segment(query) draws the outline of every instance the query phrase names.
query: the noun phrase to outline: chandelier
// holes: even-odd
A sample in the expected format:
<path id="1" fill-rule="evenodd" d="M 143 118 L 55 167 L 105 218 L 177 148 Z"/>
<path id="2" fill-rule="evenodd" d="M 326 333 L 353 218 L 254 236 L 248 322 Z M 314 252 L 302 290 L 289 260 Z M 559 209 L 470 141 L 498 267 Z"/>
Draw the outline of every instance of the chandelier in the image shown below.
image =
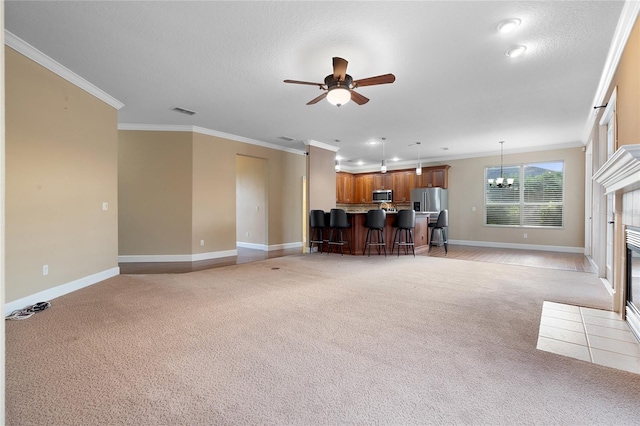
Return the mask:
<path id="1" fill-rule="evenodd" d="M 514 178 L 507 178 L 505 183 L 503 176 L 503 147 L 504 141 L 500 141 L 501 149 L 501 160 L 500 173 L 500 177 L 495 179 L 488 179 L 488 186 L 495 188 L 511 188 L 514 182 Z"/>

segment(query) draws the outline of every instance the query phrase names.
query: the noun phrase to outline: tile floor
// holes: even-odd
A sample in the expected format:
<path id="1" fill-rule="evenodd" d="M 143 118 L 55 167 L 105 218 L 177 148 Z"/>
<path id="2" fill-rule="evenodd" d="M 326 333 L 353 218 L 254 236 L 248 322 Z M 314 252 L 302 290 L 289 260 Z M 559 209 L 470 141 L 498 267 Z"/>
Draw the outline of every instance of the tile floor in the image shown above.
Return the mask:
<path id="1" fill-rule="evenodd" d="M 626 323 L 614 312 L 544 301 L 543 305 L 537 349 L 562 355 L 618 369 L 640 374 L 640 344 Z"/>

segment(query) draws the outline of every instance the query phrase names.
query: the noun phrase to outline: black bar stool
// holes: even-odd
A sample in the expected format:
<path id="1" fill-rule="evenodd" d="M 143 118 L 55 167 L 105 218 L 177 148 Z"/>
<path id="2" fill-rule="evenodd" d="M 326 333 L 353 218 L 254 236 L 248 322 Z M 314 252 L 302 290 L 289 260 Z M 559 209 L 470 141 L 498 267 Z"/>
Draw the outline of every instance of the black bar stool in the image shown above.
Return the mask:
<path id="1" fill-rule="evenodd" d="M 341 209 L 331 209 L 330 214 L 330 224 L 331 230 L 328 244 L 329 244 L 328 252 L 331 253 L 333 246 L 339 245 L 341 248 L 341 254 L 344 255 L 344 245 L 348 244 L 350 254 L 353 254 L 350 242 L 348 238 L 348 231 L 346 232 L 347 238 L 344 238 L 343 231 L 347 230 L 351 227 L 345 210 Z M 334 237 L 334 232 L 335 234 L 335 240 Z"/>
<path id="2" fill-rule="evenodd" d="M 431 230 L 431 234 L 429 244 L 429 248 L 428 252 L 430 255 L 432 247 L 437 246 L 443 245 L 445 252 L 445 257 L 448 253 L 447 245 L 448 243 L 446 229 L 448 226 L 448 210 L 441 210 L 435 223 L 429 223 L 428 226 Z M 438 230 L 440 234 L 440 238 L 437 242 L 434 238 L 436 230 Z"/>
<path id="3" fill-rule="evenodd" d="M 310 215 L 310 226 L 312 231 L 310 239 L 310 249 L 312 250 L 314 244 L 316 244 L 318 248 L 319 253 L 322 253 L 324 242 L 324 230 L 327 225 L 325 221 L 325 212 L 322 210 L 311 210 Z"/>
<path id="4" fill-rule="evenodd" d="M 393 226 L 396 228 L 394 235 L 394 239 L 392 247 L 392 255 L 396 245 L 397 245 L 398 253 L 398 257 L 400 253 L 400 246 L 404 246 L 405 250 L 405 254 L 408 254 L 408 247 L 411 247 L 414 258 L 415 256 L 414 243 L 412 231 L 415 226 L 415 210 L 404 209 L 398 211 L 396 220 Z"/>
<path id="5" fill-rule="evenodd" d="M 368 210 L 364 226 L 368 228 L 363 249 L 363 256 L 368 246 L 369 250 L 368 256 L 370 256 L 371 246 L 377 246 L 377 249 L 379 256 L 381 251 L 380 248 L 382 246 L 386 258 L 386 244 L 384 238 L 384 228 L 386 224 L 386 211 L 381 209 L 377 209 L 373 210 Z M 377 234 L 374 242 L 373 234 Z"/>

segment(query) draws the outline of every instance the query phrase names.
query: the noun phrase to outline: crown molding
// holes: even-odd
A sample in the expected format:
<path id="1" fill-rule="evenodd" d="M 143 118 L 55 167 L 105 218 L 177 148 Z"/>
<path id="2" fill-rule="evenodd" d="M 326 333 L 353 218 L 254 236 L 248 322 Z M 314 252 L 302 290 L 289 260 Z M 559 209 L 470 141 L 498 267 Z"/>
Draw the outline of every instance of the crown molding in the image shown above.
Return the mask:
<path id="1" fill-rule="evenodd" d="M 607 93 L 609 89 L 630 35 L 637 20 L 640 10 L 640 1 L 625 1 L 612 41 L 598 86 L 593 101 L 593 106 L 598 106 L 603 104 Z M 598 114 L 591 109 L 583 130 L 582 143 L 586 145 L 596 120 Z"/>
<path id="2" fill-rule="evenodd" d="M 192 125 L 167 125 L 151 124 L 129 123 L 118 123 L 118 130 L 131 131 L 150 131 L 173 132 L 186 132 L 197 133 L 205 135 L 217 137 L 234 141 L 267 148 L 299 155 L 306 155 L 306 151 L 284 147 L 274 144 L 214 130 Z"/>
<path id="3" fill-rule="evenodd" d="M 66 80 L 118 110 L 122 108 L 124 104 L 86 80 L 56 61 L 38 50 L 34 47 L 12 33 L 5 29 L 4 34 L 5 37 L 4 41 L 5 45 L 13 49 L 42 66 Z"/>
<path id="4" fill-rule="evenodd" d="M 313 140 L 306 140 L 302 142 L 307 146 L 312 146 L 320 148 L 331 151 L 336 152 L 339 150 L 339 147 Z"/>

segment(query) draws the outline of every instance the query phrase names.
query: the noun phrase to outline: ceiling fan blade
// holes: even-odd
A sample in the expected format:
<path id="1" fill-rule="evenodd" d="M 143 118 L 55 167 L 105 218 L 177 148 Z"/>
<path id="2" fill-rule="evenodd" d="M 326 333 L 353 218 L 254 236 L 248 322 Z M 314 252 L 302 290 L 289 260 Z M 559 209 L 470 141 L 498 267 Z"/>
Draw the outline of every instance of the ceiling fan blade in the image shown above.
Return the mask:
<path id="1" fill-rule="evenodd" d="M 359 105 L 362 105 L 368 102 L 370 100 L 369 99 L 356 92 L 352 90 L 351 91 L 351 100 L 352 100 Z"/>
<path id="2" fill-rule="evenodd" d="M 348 63 L 345 59 L 337 57 L 333 57 L 333 70 L 334 70 L 333 74 L 334 78 L 338 81 L 344 81 L 346 76 L 346 72 Z"/>
<path id="3" fill-rule="evenodd" d="M 326 97 L 328 93 L 328 92 L 329 91 L 325 92 L 319 96 L 308 102 L 306 105 L 310 105 L 315 104 Z"/>
<path id="4" fill-rule="evenodd" d="M 320 88 L 324 88 L 324 85 L 321 83 L 308 82 L 304 81 L 290 80 L 284 80 L 285 83 L 299 84 L 308 85 L 319 86 Z"/>
<path id="5" fill-rule="evenodd" d="M 363 79 L 357 80 L 353 82 L 353 87 L 359 87 L 375 85 L 393 83 L 395 80 L 395 76 L 392 74 L 387 74 Z"/>

